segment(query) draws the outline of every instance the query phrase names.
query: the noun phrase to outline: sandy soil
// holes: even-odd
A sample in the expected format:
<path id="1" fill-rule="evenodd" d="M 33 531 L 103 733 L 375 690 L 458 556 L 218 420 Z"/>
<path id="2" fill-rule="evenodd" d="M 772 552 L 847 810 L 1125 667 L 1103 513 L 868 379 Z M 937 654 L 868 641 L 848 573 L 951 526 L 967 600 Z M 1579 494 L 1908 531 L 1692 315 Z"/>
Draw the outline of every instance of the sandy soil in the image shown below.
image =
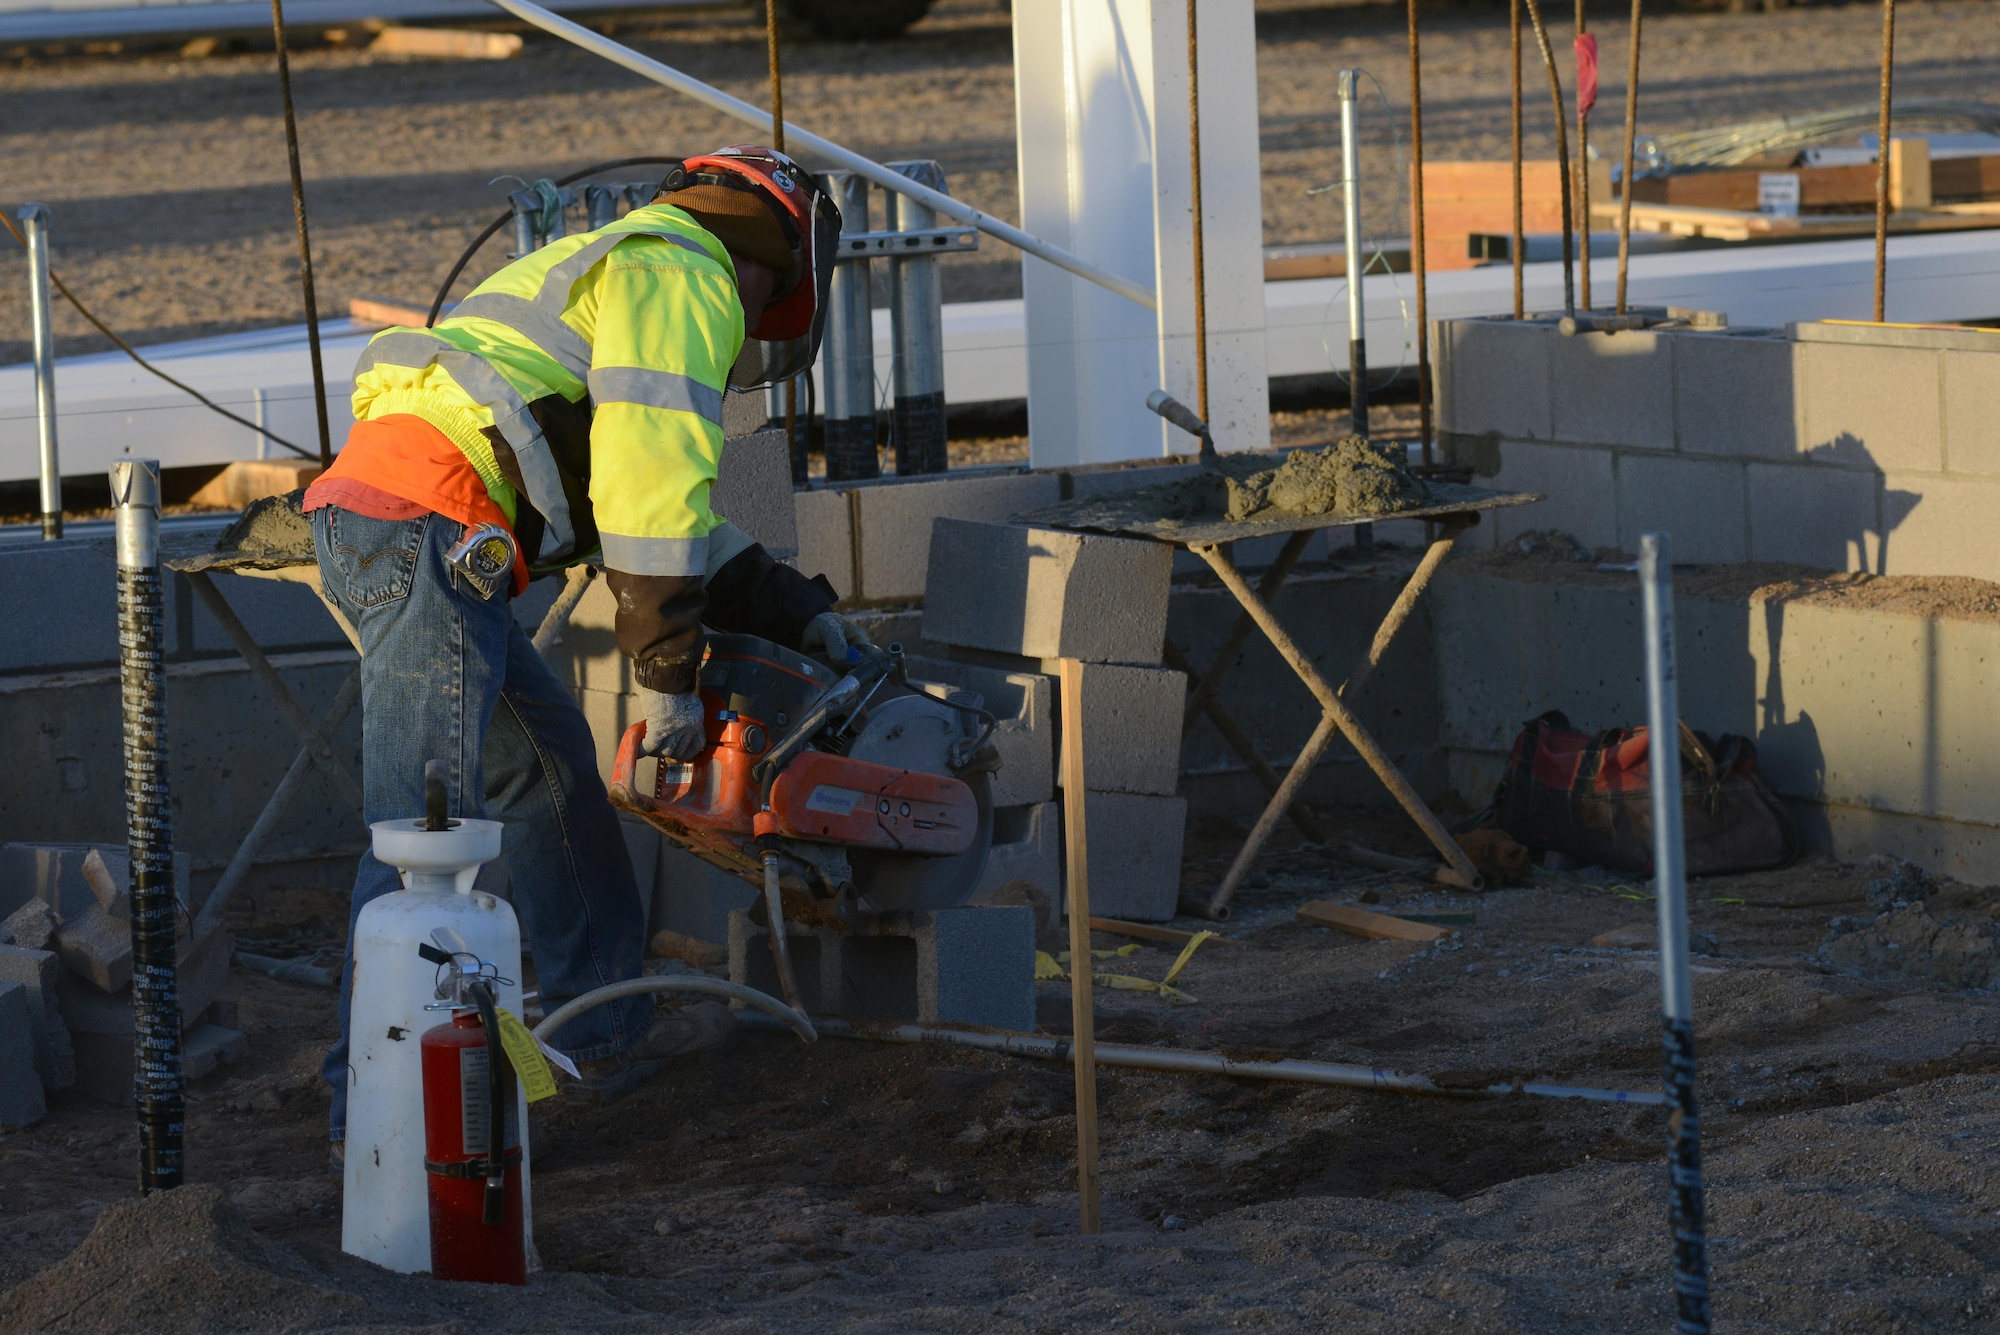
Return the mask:
<path id="1" fill-rule="evenodd" d="M 312 1073 L 332 1014 L 326 994 L 241 973 L 232 980 L 253 1045 L 243 1065 L 197 1085 L 188 1125 L 190 1193 L 132 1204 L 131 1115 L 65 1096 L 43 1124 L 0 1141 L 0 1291 L 0 1331 L 457 1330 L 985 1331 L 1294 1329 L 1533 1331 L 1662 1329 L 1670 1306 L 1661 1114 L 1581 1101 L 1416 1099 L 1350 1091 L 1107 1071 L 1101 1077 L 1105 1234 L 1075 1237 L 1073 1101 L 1066 1067 L 984 1054 L 745 1034 L 733 1052 L 690 1060 L 612 1109 L 549 1111 L 534 1186 L 543 1270 L 523 1294 L 390 1276 L 337 1254 L 340 1193 L 323 1171 L 324 1096 Z M 1696 988 L 1717 1319 L 1732 1330 L 1989 1330 L 2000 1312 L 2000 1198 L 1987 1148 L 2000 1131 L 2000 1046 L 1993 1041 L 1994 890 L 1947 885 L 1898 907 L 1887 862 L 1705 880 L 1693 886 Z M 1283 841 L 1240 900 L 1225 941 L 1204 946 L 1180 981 L 1195 1005 L 1099 990 L 1099 1032 L 1108 1039 L 1423 1070 L 1458 1088 L 1510 1077 L 1647 1090 L 1658 1082 L 1657 957 L 1645 946 L 1653 908 L 1641 890 L 1586 871 L 1470 897 L 1367 872 Z M 1296 921 L 1306 897 L 1475 914 L 1475 922 L 1430 946 L 1363 941 Z M 241 906 L 233 926 L 268 949 L 323 947 L 338 933 L 338 894 L 303 890 Z M 1239 832 L 1209 820 L 1195 828 L 1185 884 L 1213 886 Z M 1347 838 L 1415 854 L 1414 836 L 1379 811 L 1329 813 Z M 1067 984 L 1040 984 L 1044 1028 L 1066 1027 Z M 1158 978 L 1172 952 L 1147 946 L 1117 968 Z M 1590 944 L 1622 926 L 1626 947 Z"/>
<path id="2" fill-rule="evenodd" d="M 193 60 L 165 54 L 0 60 L 0 177 L 9 200 L 41 199 L 54 207 L 56 258 L 81 296 L 132 337 L 148 342 L 300 319 L 282 126 L 270 54 L 238 53 Z M 356 295 L 426 298 L 470 237 L 504 206 L 504 175 L 548 176 L 624 155 L 688 151 L 740 138 L 744 130 L 552 39 L 532 33 L 520 58 L 502 62 L 429 61 L 308 45 L 292 60 L 323 300 L 337 313 Z M 954 192 L 1001 217 L 1014 217 L 1015 154 L 1010 28 L 999 0 L 946 0 L 902 42 L 864 45 L 794 43 L 786 54 L 788 111 L 797 121 L 881 159 L 926 155 L 942 161 Z M 1333 70 L 1360 65 L 1378 78 L 1387 103 L 1364 106 L 1368 227 L 1383 237 L 1407 234 L 1386 105 L 1407 145 L 1407 57 L 1400 6 L 1259 0 L 1259 90 L 1267 241 L 1276 244 L 1336 236 L 1338 195 L 1307 193 L 1338 174 Z M 1879 11 L 1858 3 L 1754 14 L 1664 12 L 1648 17 L 1641 125 L 1656 131 L 1864 102 L 1875 96 Z M 1502 158 L 1508 149 L 1505 6 L 1432 11 L 1424 45 L 1427 150 L 1433 157 Z M 1903 8 L 1897 29 L 1899 95 L 1984 97 L 2000 64 L 2000 7 L 1991 0 L 1942 0 Z M 765 100 L 762 35 L 747 10 L 620 20 L 617 36 L 753 102 Z M 988 241 L 977 255 L 947 260 L 948 300 L 1018 295 L 1017 255 Z M 1617 4 L 1591 18 L 1604 48 L 1603 127 L 1621 118 L 1625 19 Z M 24 287 L 14 260 L 2 260 L 0 286 L 0 363 L 27 356 Z M 64 353 L 102 346 L 71 311 L 57 312 Z M 1547 153 L 1547 116 L 1530 85 L 1529 153 Z M 498 243 L 472 269 L 475 278 L 502 261 Z"/>

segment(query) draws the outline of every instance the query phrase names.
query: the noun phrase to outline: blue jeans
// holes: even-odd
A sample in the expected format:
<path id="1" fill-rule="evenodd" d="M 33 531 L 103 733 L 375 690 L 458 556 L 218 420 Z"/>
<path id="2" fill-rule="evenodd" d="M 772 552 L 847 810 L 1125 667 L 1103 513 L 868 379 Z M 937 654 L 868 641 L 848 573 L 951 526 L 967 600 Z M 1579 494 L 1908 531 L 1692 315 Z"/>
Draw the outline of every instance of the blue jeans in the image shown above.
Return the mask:
<path id="1" fill-rule="evenodd" d="M 645 918 L 625 842 L 597 769 L 594 744 L 583 714 L 513 618 L 506 598 L 481 599 L 444 561 L 464 526 L 436 514 L 403 521 L 374 519 L 330 506 L 312 512 L 316 552 L 325 591 L 355 625 L 362 643 L 363 789 L 368 822 L 421 815 L 425 761 L 440 758 L 446 765 L 454 815 L 500 819 L 512 902 L 533 957 L 545 1011 L 596 987 L 642 974 Z M 577 1061 L 595 1060 L 621 1052 L 645 1032 L 654 1010 L 651 997 L 637 997 L 596 1008 L 564 1027 L 556 1044 Z M 343 967 L 339 1001 L 340 1039 L 328 1052 L 322 1072 L 333 1088 L 331 1138 L 344 1140 L 352 969 L 351 955 Z M 401 888 L 396 870 L 364 853 L 351 897 L 350 930 L 366 902 Z"/>

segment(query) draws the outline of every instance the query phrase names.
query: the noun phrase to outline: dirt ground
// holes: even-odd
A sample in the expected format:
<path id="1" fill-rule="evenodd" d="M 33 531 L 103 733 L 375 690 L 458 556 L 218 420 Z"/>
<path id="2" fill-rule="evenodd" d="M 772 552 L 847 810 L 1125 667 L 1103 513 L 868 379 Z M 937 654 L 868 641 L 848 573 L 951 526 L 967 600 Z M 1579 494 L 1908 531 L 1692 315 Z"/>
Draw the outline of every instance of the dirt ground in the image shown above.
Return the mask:
<path id="1" fill-rule="evenodd" d="M 215 55 L 0 56 L 0 191 L 53 206 L 55 259 L 81 296 L 133 339 L 147 343 L 301 319 L 284 140 L 271 54 L 224 49 Z M 357 295 L 427 299 L 467 241 L 504 206 L 505 176 L 551 176 L 628 154 L 683 153 L 743 138 L 749 131 L 550 38 L 531 32 L 520 58 L 492 63 L 381 57 L 304 38 L 292 62 L 322 301 L 336 313 Z M 1016 217 L 1011 33 L 1002 0 L 945 0 L 901 42 L 870 44 L 792 43 L 785 54 L 789 118 L 880 159 L 938 158 L 955 193 L 1002 218 Z M 1407 147 L 1407 54 L 1402 7 L 1340 0 L 1258 0 L 1258 46 L 1264 217 L 1269 244 L 1337 237 L 1338 194 L 1307 192 L 1337 177 L 1336 69 L 1359 65 L 1377 78 L 1384 100 L 1363 103 L 1367 226 L 1382 238 L 1408 234 L 1388 109 Z M 1641 129 L 1670 130 L 1868 102 L 1876 95 L 1880 16 L 1874 4 L 1817 4 L 1770 14 L 1652 10 L 1645 31 Z M 1427 151 L 1433 158 L 1504 158 L 1508 142 L 1506 5 L 1426 8 L 1424 98 Z M 1983 98 L 2000 68 L 2000 5 L 1990 0 L 1932 0 L 1899 10 L 1897 96 Z M 617 19 L 615 36 L 761 106 L 767 99 L 762 34 L 750 8 Z M 948 300 L 1019 295 L 1018 254 L 985 240 L 978 254 L 946 259 Z M 1626 6 L 1592 6 L 1604 54 L 1599 136 L 1622 122 Z M 0 364 L 27 358 L 25 285 L 11 243 L 0 249 Z M 70 310 L 56 311 L 62 353 L 105 346 Z M 1552 153 L 1539 84 L 1528 85 L 1529 153 Z M 1557 47 L 1567 46 L 1568 9 L 1549 11 Z M 495 242 L 468 273 L 474 280 L 503 260 Z"/>
<path id="2" fill-rule="evenodd" d="M 544 1268 L 522 1293 L 393 1276 L 338 1254 L 340 1192 L 323 1170 L 325 1097 L 314 1072 L 332 1023 L 328 994 L 238 971 L 231 981 L 252 1045 L 245 1061 L 194 1086 L 187 1132 L 190 1191 L 135 1202 L 131 1114 L 64 1095 L 44 1123 L 0 1142 L 0 1331 L 445 1330 L 983 1331 L 1130 1330 L 1642 1331 L 1671 1320 L 1662 1114 L 1583 1101 L 1443 1099 L 1105 1070 L 1100 1079 L 1106 1228 L 1096 1240 L 1076 1236 L 1073 1095 L 1067 1067 L 982 1053 L 745 1033 L 732 1052 L 689 1060 L 609 1110 L 536 1105 L 549 1144 L 535 1162 L 536 1236 Z M 1989 1149 L 2000 1129 L 1993 889 L 1941 885 L 1924 901 L 1883 861 L 1698 881 L 1692 888 L 1700 1078 L 1718 1327 L 1765 1332 L 1980 1330 L 2000 1320 L 2000 1188 Z M 1659 1087 L 1658 977 L 1645 890 L 1600 873 L 1535 873 L 1529 884 L 1471 896 L 1356 868 L 1284 840 L 1179 981 L 1195 1004 L 1100 989 L 1097 1024 L 1104 1039 L 1425 1071 L 1453 1088 L 1521 1078 L 1642 1091 Z M 1296 920 L 1308 897 L 1475 917 L 1430 945 L 1364 941 Z M 268 950 L 338 944 L 339 894 L 304 890 L 243 903 L 233 926 Z M 1209 819 L 1192 830 L 1185 886 L 1215 885 L 1241 831 Z M 1344 838 L 1415 855 L 1417 838 L 1379 810 L 1328 811 Z M 1067 1029 L 1067 983 L 1039 983 L 1044 1028 Z M 1114 967 L 1157 979 L 1174 952 L 1150 945 Z"/>

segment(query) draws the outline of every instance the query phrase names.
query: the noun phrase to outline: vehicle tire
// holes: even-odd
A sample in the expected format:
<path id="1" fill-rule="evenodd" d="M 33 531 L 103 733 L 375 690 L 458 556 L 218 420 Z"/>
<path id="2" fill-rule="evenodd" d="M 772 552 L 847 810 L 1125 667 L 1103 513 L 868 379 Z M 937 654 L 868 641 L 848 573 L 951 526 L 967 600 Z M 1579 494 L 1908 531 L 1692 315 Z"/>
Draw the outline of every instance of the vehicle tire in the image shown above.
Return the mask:
<path id="1" fill-rule="evenodd" d="M 828 41 L 882 40 L 896 37 L 927 14 L 933 0 L 779 0 L 779 8 L 783 16 L 815 38 Z"/>

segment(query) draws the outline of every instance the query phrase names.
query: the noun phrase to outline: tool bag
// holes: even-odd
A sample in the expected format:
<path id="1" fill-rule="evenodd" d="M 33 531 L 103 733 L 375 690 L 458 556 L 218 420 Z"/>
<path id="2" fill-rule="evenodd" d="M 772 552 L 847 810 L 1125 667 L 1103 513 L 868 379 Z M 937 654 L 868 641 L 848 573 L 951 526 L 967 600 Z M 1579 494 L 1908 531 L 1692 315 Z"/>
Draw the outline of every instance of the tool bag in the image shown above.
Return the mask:
<path id="1" fill-rule="evenodd" d="M 1573 730 L 1563 713 L 1553 710 L 1527 723 L 1512 745 L 1507 772 L 1492 808 L 1497 824 L 1539 857 L 1552 849 L 1585 863 L 1650 876 L 1654 866 L 1649 763 L 1650 741 L 1647 728 L 1613 729 L 1594 736 Z M 1780 868 L 1798 857 L 1800 836 L 1788 810 L 1759 774 L 1754 742 L 1740 735 L 1726 734 L 1717 743 L 1681 724 L 1679 729 L 1687 874 L 1702 875 Z"/>

